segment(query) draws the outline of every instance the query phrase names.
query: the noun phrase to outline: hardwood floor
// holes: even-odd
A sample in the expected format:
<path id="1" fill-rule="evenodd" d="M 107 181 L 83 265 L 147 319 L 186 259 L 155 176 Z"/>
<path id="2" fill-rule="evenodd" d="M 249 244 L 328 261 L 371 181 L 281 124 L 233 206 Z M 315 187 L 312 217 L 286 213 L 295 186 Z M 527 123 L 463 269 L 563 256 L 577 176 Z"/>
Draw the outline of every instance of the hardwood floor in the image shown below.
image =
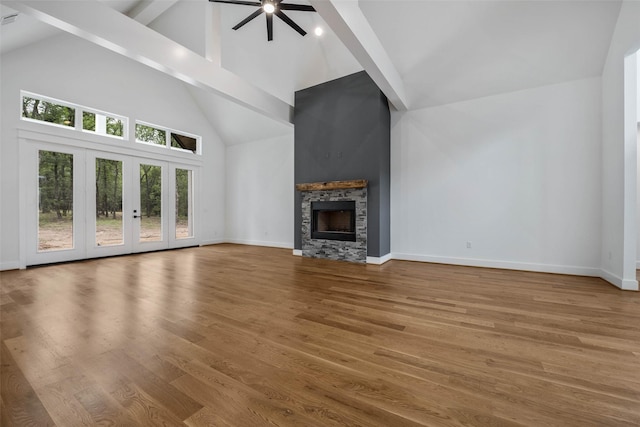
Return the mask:
<path id="1" fill-rule="evenodd" d="M 287 250 L 230 245 L 221 245 L 57 265 L 1 273 L 1 426 L 151 425 L 228 426 L 351 426 L 640 426 L 640 293 L 620 291 L 600 279 L 394 261 L 377 267 L 295 257 Z"/>

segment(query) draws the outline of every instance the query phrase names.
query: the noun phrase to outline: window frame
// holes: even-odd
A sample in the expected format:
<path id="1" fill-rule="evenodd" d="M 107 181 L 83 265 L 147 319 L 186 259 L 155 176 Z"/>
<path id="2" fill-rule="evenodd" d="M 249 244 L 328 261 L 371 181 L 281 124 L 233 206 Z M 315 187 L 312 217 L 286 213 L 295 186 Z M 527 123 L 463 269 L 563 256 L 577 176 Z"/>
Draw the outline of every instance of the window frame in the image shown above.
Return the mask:
<path id="1" fill-rule="evenodd" d="M 172 150 L 178 152 L 200 156 L 202 153 L 202 137 L 198 135 L 151 123 L 140 120 L 135 120 L 134 132 L 134 142 L 153 147 L 156 147 L 167 150 Z M 165 132 L 165 144 L 160 144 L 139 140 L 135 137 L 135 133 L 138 125 L 141 125 Z M 171 143 L 171 134 L 176 134 L 192 138 L 196 141 L 196 150 L 194 151 L 177 147 L 173 147 Z"/>
<path id="2" fill-rule="evenodd" d="M 78 108 L 72 103 L 67 102 L 25 91 L 21 91 L 20 96 L 19 109 L 20 107 L 19 115 L 20 119 L 27 122 L 42 124 L 55 127 L 62 129 L 68 129 L 72 130 L 77 129 L 78 121 Z M 74 126 L 70 126 L 62 124 L 35 119 L 28 117 L 24 117 L 22 108 L 25 97 L 54 104 L 73 109 L 74 111 Z"/>
<path id="3" fill-rule="evenodd" d="M 126 116 L 70 102 L 24 90 L 20 90 L 19 117 L 21 121 L 40 124 L 60 129 L 65 129 L 87 135 L 93 135 L 99 138 L 105 137 L 125 142 L 132 148 L 137 144 L 142 144 L 148 147 L 155 147 L 161 149 L 158 153 L 165 152 L 184 153 L 177 156 L 185 159 L 193 155 L 202 156 L 202 136 L 140 120 L 131 120 Z M 23 116 L 23 103 L 25 97 L 69 108 L 74 110 L 74 126 L 67 125 L 35 119 Z M 156 129 L 165 133 L 165 143 L 161 144 L 139 140 L 135 137 L 138 124 Z M 95 130 L 84 129 L 84 113 L 105 117 L 104 131 L 99 132 Z M 172 135 L 184 136 L 195 140 L 196 147 L 195 151 L 179 147 L 172 147 Z M 106 121 L 109 118 L 122 121 L 122 136 L 107 134 L 106 129 Z M 95 116 L 95 129 L 98 129 L 98 118 Z"/>
<path id="4" fill-rule="evenodd" d="M 81 132 L 115 139 L 125 141 L 129 140 L 129 118 L 121 115 L 81 105 L 28 91 L 20 90 L 20 100 L 19 105 L 20 109 L 19 116 L 21 120 L 28 122 L 42 124 L 59 128 L 77 131 Z M 74 111 L 74 126 L 69 126 L 61 124 L 44 121 L 23 116 L 22 106 L 25 97 L 47 102 L 73 109 Z M 83 124 L 83 112 L 92 113 L 90 114 L 99 115 L 120 120 L 123 124 L 123 136 L 118 136 L 105 133 L 100 133 L 96 131 L 85 130 Z"/>
<path id="5" fill-rule="evenodd" d="M 96 115 L 104 116 L 106 120 L 106 118 L 111 118 L 120 120 L 123 124 L 122 132 L 122 136 L 114 135 L 106 133 L 100 133 L 96 131 L 87 130 L 83 128 L 83 123 L 80 127 L 80 131 L 87 133 L 116 139 L 126 141 L 129 139 L 128 136 L 129 129 L 128 121 L 128 117 L 123 116 L 116 114 L 103 111 L 92 108 L 86 107 L 81 107 L 81 120 L 83 120 L 83 113 L 90 113 Z"/>

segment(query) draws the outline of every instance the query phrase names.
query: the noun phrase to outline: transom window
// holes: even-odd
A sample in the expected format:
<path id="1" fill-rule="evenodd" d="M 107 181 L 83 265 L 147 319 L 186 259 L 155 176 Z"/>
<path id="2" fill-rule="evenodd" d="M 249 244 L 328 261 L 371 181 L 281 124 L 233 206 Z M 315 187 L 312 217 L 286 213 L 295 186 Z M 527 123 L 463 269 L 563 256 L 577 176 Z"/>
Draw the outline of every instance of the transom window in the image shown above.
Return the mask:
<path id="1" fill-rule="evenodd" d="M 22 100 L 21 107 L 21 120 L 35 122 L 128 141 L 129 137 L 129 119 L 123 116 L 59 100 L 25 91 L 21 91 Z M 201 137 L 199 136 L 140 121 L 135 121 L 135 142 L 158 146 L 171 150 L 201 155 Z"/>
<path id="2" fill-rule="evenodd" d="M 137 142 L 155 145 L 159 145 L 170 149 L 191 152 L 195 154 L 200 154 L 201 137 L 197 136 L 159 126 L 137 121 L 136 124 L 135 133 Z"/>
<path id="3" fill-rule="evenodd" d="M 104 114 L 88 111 L 83 111 L 83 130 L 87 132 L 94 132 L 98 134 L 115 136 L 119 137 L 123 137 L 125 128 L 125 122 L 122 118 L 109 116 Z"/>
<path id="4" fill-rule="evenodd" d="M 128 119 L 125 117 L 70 103 L 52 98 L 23 91 L 22 96 L 22 106 L 21 119 L 29 121 L 35 121 L 52 125 L 75 129 L 79 131 L 88 132 L 120 139 L 126 139 Z"/>
<path id="5" fill-rule="evenodd" d="M 27 119 L 45 122 L 51 124 L 74 128 L 75 126 L 75 109 L 73 107 L 39 97 L 23 95 L 22 100 L 22 118 Z"/>

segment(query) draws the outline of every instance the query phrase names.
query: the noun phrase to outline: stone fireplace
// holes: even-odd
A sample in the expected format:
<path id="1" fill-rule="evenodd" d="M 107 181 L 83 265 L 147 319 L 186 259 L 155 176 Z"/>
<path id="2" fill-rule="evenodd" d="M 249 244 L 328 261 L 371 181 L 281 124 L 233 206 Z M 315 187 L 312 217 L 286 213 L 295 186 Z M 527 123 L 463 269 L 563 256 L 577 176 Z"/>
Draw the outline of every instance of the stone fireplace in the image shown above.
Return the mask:
<path id="1" fill-rule="evenodd" d="M 391 126 L 389 105 L 386 98 L 371 78 L 364 71 L 297 91 L 295 95 L 294 126 L 294 181 L 296 185 L 294 209 L 294 254 L 298 255 L 379 264 L 390 258 L 390 136 Z M 343 205 L 323 204 L 327 202 L 350 202 L 354 208 Z"/>
<path id="2" fill-rule="evenodd" d="M 299 184 L 295 187 L 302 192 L 302 256 L 363 263 L 367 262 L 367 181 L 363 180 L 334 182 Z"/>

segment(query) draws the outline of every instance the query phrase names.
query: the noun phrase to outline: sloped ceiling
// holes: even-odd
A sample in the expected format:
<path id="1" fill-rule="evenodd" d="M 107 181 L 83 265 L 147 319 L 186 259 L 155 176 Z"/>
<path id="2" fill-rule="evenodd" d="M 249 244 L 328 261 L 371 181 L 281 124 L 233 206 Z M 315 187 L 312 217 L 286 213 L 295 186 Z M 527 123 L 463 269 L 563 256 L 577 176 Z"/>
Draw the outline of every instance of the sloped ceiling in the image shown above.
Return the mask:
<path id="1" fill-rule="evenodd" d="M 0 55 L 11 51 L 42 40 L 57 34 L 61 31 L 44 23 L 28 15 L 20 14 L 13 23 L 0 26 Z M 16 11 L 0 3 L 0 16 L 4 17 L 16 13 Z"/>
<path id="2" fill-rule="evenodd" d="M 229 5 L 217 5 L 221 9 L 222 61 L 223 67 L 259 85 L 286 102 L 293 104 L 295 91 L 354 73 L 363 69 L 317 13 L 286 11 L 287 15 L 309 33 L 303 37 L 277 18 L 274 18 L 274 41 L 267 41 L 266 26 L 264 16 L 260 16 L 237 31 L 230 29 L 256 9 L 252 7 Z M 317 26 L 326 30 L 321 37 L 315 35 L 314 30 Z M 309 2 L 284 0 L 289 3 L 308 4 Z"/>
<path id="3" fill-rule="evenodd" d="M 274 41 L 267 43 L 265 22 L 262 15 L 236 32 L 230 28 L 254 11 L 253 7 L 222 4 L 211 5 L 207 0 L 122 0 L 102 2 L 124 14 L 131 13 L 153 2 L 166 2 L 165 11 L 152 22 L 144 24 L 196 53 L 213 61 L 276 98 L 293 105 L 294 91 L 365 69 L 372 75 L 386 67 L 374 70 L 370 62 L 365 61 L 345 38 L 344 28 L 353 32 L 353 39 L 379 46 L 388 62 L 386 69 L 398 74 L 409 109 L 422 108 L 577 79 L 601 75 L 610 42 L 621 6 L 620 0 L 529 1 L 521 0 L 445 0 L 320 0 L 337 5 L 347 3 L 358 6 L 367 28 L 345 15 L 342 24 L 326 13 L 287 12 L 309 34 L 303 38 L 278 19 L 274 19 Z M 291 127 L 225 98 L 185 83 L 193 98 L 228 145 L 292 133 Z M 0 53 L 48 36 L 58 31 L 22 13 L 19 22 L 2 27 Z M 324 27 L 325 33 L 320 39 L 312 33 L 316 26 Z M 303 0 L 287 0 L 294 3 L 311 4 Z M 2 6 L 2 16 L 10 9 Z"/>
<path id="4" fill-rule="evenodd" d="M 14 23 L 2 26 L 0 33 L 0 55 L 8 52 L 48 38 L 60 33 L 60 30 L 44 23 L 33 17 L 21 12 Z M 140 0 L 103 0 L 102 3 L 106 4 L 110 7 L 124 14 L 128 13 L 137 5 L 144 2 Z M 0 18 L 18 12 L 0 2 Z"/>
<path id="5" fill-rule="evenodd" d="M 420 108 L 589 77 L 601 75 L 604 64 L 621 5 L 620 1 L 506 1 L 462 0 L 452 1 L 360 0 L 358 4 L 404 80 L 411 108 Z"/>
<path id="6" fill-rule="evenodd" d="M 256 7 L 225 4 L 210 4 L 183 0 L 178 2 L 148 26 L 203 56 L 218 56 L 212 60 L 220 61 L 221 66 L 293 106 L 295 91 L 360 71 L 363 69 L 317 13 L 288 11 L 287 15 L 309 33 L 303 37 L 277 18 L 274 19 L 274 41 L 267 41 L 266 26 L 264 16 L 260 16 L 236 31 L 231 28 L 255 11 Z M 284 125 L 238 105 L 227 99 L 214 96 L 197 88 L 189 86 L 188 90 L 226 143 L 230 145 L 293 133 L 291 126 Z M 213 10 L 217 32 L 212 37 L 220 41 L 220 46 L 211 48 L 210 53 L 205 42 L 206 26 L 204 14 L 208 7 Z M 320 37 L 315 36 L 314 29 L 318 27 L 323 28 L 324 34 Z M 288 3 L 310 4 L 300 0 L 287 0 Z M 181 25 L 189 18 L 190 26 Z"/>

